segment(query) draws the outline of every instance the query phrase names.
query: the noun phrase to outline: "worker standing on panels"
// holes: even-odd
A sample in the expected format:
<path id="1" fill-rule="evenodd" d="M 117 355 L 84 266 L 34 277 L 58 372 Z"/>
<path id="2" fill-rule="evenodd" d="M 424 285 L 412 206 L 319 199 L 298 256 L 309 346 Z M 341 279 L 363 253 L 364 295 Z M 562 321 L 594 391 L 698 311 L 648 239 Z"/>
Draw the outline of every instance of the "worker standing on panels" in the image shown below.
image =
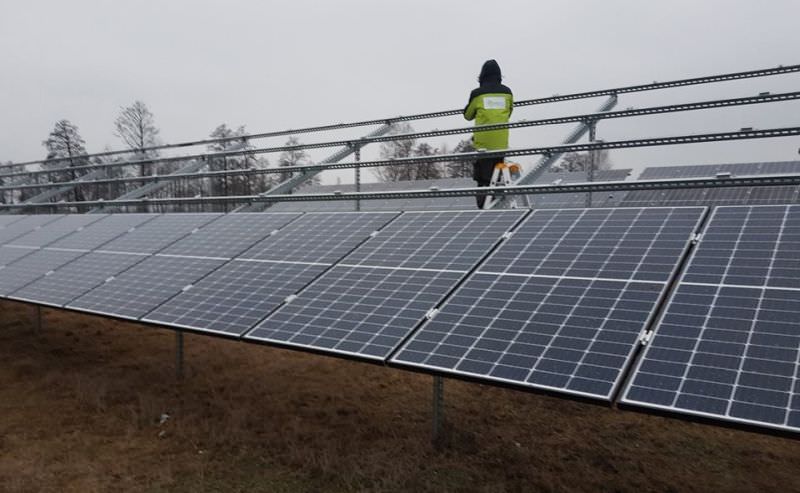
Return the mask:
<path id="1" fill-rule="evenodd" d="M 507 123 L 513 110 L 513 99 L 512 90 L 501 83 L 502 76 L 500 67 L 495 60 L 491 59 L 484 63 L 478 78 L 479 86 L 471 92 L 469 101 L 463 113 L 466 120 L 475 120 L 477 126 L 490 124 Z M 476 150 L 503 150 L 508 148 L 508 128 L 482 132 L 474 132 L 473 137 L 473 145 Z M 504 156 L 483 159 L 479 159 L 474 163 L 473 178 L 479 187 L 489 187 L 495 164 L 502 161 Z M 476 196 L 478 208 L 482 208 L 487 194 L 480 194 Z"/>

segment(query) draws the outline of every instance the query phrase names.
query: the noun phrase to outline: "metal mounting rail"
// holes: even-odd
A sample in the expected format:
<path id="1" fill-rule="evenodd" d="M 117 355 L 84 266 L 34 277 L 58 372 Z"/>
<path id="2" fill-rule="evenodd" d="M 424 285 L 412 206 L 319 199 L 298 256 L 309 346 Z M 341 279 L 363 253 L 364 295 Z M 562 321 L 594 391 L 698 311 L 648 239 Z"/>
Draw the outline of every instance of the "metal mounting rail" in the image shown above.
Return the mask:
<path id="1" fill-rule="evenodd" d="M 714 142 L 796 136 L 800 135 L 800 127 L 786 127 L 781 128 L 758 130 L 742 130 L 733 132 L 663 137 L 617 141 L 609 141 L 541 147 L 502 150 L 489 152 L 476 152 L 438 155 L 397 159 L 371 161 L 335 162 L 284 168 L 247 169 L 139 177 L 128 179 L 113 179 L 117 181 L 150 181 L 155 182 L 191 178 L 256 174 L 270 174 L 291 172 L 296 173 L 305 173 L 330 169 L 344 169 L 358 167 L 371 167 L 401 165 L 448 161 L 466 161 L 489 157 L 504 155 L 508 157 L 532 155 L 552 156 L 561 153 L 611 149 L 631 148 Z M 88 185 L 96 183 L 108 183 L 108 180 L 90 180 L 79 184 Z M 73 182 L 60 182 L 54 185 L 63 186 L 73 184 Z M 24 188 L 43 188 L 47 185 L 31 186 L 25 185 Z M 16 186 L 0 187 L 0 190 L 20 188 Z M 305 180 L 312 175 L 306 173 Z"/>
<path id="2" fill-rule="evenodd" d="M 461 127 L 387 136 L 381 134 L 382 127 L 368 136 L 360 138 L 287 146 L 281 146 L 178 156 L 142 160 L 86 165 L 64 168 L 74 170 L 122 167 L 174 162 L 196 159 L 208 159 L 228 157 L 240 157 L 297 150 L 359 145 L 389 141 L 462 134 L 495 130 L 505 128 L 520 128 L 571 123 L 580 123 L 584 124 L 604 120 L 708 109 L 800 100 L 800 91 L 775 94 L 763 94 L 755 96 L 688 103 L 635 109 L 631 108 L 617 111 L 605 111 L 601 108 L 598 112 L 561 117 L 487 125 L 479 127 Z M 3 177 L 30 176 L 53 173 L 63 169 L 24 171 L 2 175 Z"/>
<path id="3" fill-rule="evenodd" d="M 800 65 L 789 65 L 764 69 L 682 79 L 583 92 L 517 101 L 513 106 L 518 107 L 621 94 L 648 91 L 745 79 L 779 75 L 800 72 Z M 85 157 L 100 157 L 124 154 L 140 151 L 151 151 L 194 146 L 233 141 L 240 141 L 272 137 L 334 130 L 418 120 L 458 115 L 462 113 L 461 109 L 441 111 L 345 123 L 341 123 L 251 134 L 229 138 L 207 139 L 148 147 L 137 151 L 127 150 L 109 151 L 90 154 Z M 63 161 L 64 157 L 55 159 L 30 161 L 1 165 L 0 168 L 12 166 L 23 166 Z"/>
<path id="4" fill-rule="evenodd" d="M 144 205 L 191 205 L 207 203 L 286 202 L 358 200 L 384 200 L 414 198 L 449 197 L 461 197 L 487 193 L 487 187 L 469 187 L 448 189 L 322 194 L 292 194 L 270 195 L 227 196 L 124 200 L 103 200 L 76 202 L 63 202 L 40 204 L 0 204 L 0 209 L 33 209 L 53 210 L 83 206 L 118 207 Z M 623 191 L 745 187 L 764 186 L 800 186 L 800 173 L 786 175 L 762 175 L 727 178 L 694 178 L 649 180 L 643 181 L 591 182 L 557 185 L 518 185 L 503 187 L 492 187 L 491 193 L 497 195 L 529 195 Z"/>

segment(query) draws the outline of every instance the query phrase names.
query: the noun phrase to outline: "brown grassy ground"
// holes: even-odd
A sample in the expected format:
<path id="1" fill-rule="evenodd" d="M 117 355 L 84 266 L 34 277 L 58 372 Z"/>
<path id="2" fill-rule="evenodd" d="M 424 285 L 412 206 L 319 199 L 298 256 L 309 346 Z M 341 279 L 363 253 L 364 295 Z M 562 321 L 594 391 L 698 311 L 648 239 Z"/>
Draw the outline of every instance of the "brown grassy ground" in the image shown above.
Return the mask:
<path id="1" fill-rule="evenodd" d="M 32 333 L 30 306 L 0 301 L 0 491 L 50 491 L 84 492 L 101 491 L 250 491 L 279 492 L 314 491 L 455 491 L 459 492 L 556 491 L 800 491 L 800 441 L 760 435 L 448 380 L 445 391 L 451 444 L 437 453 L 430 444 L 431 377 L 387 368 L 197 336 L 186 336 L 187 379 L 178 384 L 174 376 L 174 337 L 173 332 L 47 309 L 43 333 Z M 164 412 L 171 418 L 162 425 L 157 421 Z"/>

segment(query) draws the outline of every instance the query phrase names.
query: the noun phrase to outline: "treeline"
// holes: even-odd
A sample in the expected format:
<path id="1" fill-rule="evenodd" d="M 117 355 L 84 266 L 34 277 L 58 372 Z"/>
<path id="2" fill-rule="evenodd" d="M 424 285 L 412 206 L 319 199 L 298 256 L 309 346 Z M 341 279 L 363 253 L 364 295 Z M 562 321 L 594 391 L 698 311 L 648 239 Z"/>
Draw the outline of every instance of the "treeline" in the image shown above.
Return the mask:
<path id="1" fill-rule="evenodd" d="M 192 172 L 200 169 L 216 171 L 270 167 L 271 163 L 265 156 L 246 153 L 236 157 L 211 157 L 200 163 L 189 160 L 165 163 L 143 163 L 137 166 L 101 168 L 82 168 L 86 166 L 153 159 L 160 157 L 160 152 L 146 149 L 163 144 L 154 116 L 145 103 L 136 100 L 132 105 L 122 108 L 114 123 L 114 133 L 130 152 L 111 156 L 88 156 L 86 145 L 77 125 L 66 119 L 58 120 L 42 144 L 46 151 L 44 158 L 53 161 L 41 164 L 41 169 L 52 171 L 45 175 L 10 177 L 5 178 L 1 175 L 26 171 L 21 165 L 0 169 L 0 185 L 42 184 L 82 180 L 87 181 L 110 178 L 131 178 Z M 247 195 L 261 193 L 290 176 L 291 172 L 276 174 L 256 174 L 197 179 L 189 178 L 165 181 L 161 187 L 146 194 L 147 198 L 231 195 Z M 0 203 L 16 203 L 28 201 L 45 202 L 62 200 L 83 201 L 116 199 L 140 188 L 147 182 L 134 180 L 101 184 L 87 184 L 74 187 L 65 195 L 39 199 L 39 195 L 50 190 L 43 188 L 28 188 L 0 191 Z M 233 128 L 223 123 L 212 130 L 208 136 L 213 139 L 225 138 L 230 140 L 207 145 L 208 153 L 253 149 L 244 126 Z M 279 154 L 276 165 L 282 168 L 312 163 L 304 150 L 293 150 Z M 299 138 L 291 136 L 284 145 L 290 146 L 300 144 Z"/>

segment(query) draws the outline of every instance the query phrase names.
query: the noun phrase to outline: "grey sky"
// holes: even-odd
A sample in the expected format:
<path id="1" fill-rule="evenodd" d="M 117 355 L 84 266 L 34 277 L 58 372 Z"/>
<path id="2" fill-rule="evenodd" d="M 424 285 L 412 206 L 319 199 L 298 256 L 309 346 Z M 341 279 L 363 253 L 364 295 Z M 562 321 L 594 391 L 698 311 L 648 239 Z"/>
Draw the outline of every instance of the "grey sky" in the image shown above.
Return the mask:
<path id="1" fill-rule="evenodd" d="M 129 1 L 77 0 L 70 2 L 0 0 L 0 161 L 44 158 L 41 144 L 57 119 L 66 118 L 78 124 L 90 152 L 122 146 L 113 133 L 113 122 L 121 107 L 139 99 L 151 107 L 165 142 L 200 139 L 221 123 L 244 125 L 253 132 L 462 107 L 484 59 L 497 58 L 517 99 L 798 63 L 800 3 L 796 0 L 744 1 L 513 1 L 471 2 L 462 0 L 346 1 Z M 800 102 L 601 123 L 598 136 L 609 139 L 800 124 Z M 800 138 L 755 142 L 619 151 L 610 155 L 616 167 L 713 162 L 796 159 Z M 792 75 L 621 97 L 619 108 L 799 90 L 800 75 Z M 601 99 L 518 109 L 513 118 L 535 118 L 595 109 Z M 569 130 L 568 126 L 512 133 L 512 147 L 558 143 Z M 413 124 L 417 130 L 463 125 L 463 119 L 453 118 Z M 345 135 L 337 133 L 301 136 L 306 143 Z M 367 133 L 368 129 L 355 129 L 346 135 Z M 313 153 L 315 160 L 330 153 Z"/>

